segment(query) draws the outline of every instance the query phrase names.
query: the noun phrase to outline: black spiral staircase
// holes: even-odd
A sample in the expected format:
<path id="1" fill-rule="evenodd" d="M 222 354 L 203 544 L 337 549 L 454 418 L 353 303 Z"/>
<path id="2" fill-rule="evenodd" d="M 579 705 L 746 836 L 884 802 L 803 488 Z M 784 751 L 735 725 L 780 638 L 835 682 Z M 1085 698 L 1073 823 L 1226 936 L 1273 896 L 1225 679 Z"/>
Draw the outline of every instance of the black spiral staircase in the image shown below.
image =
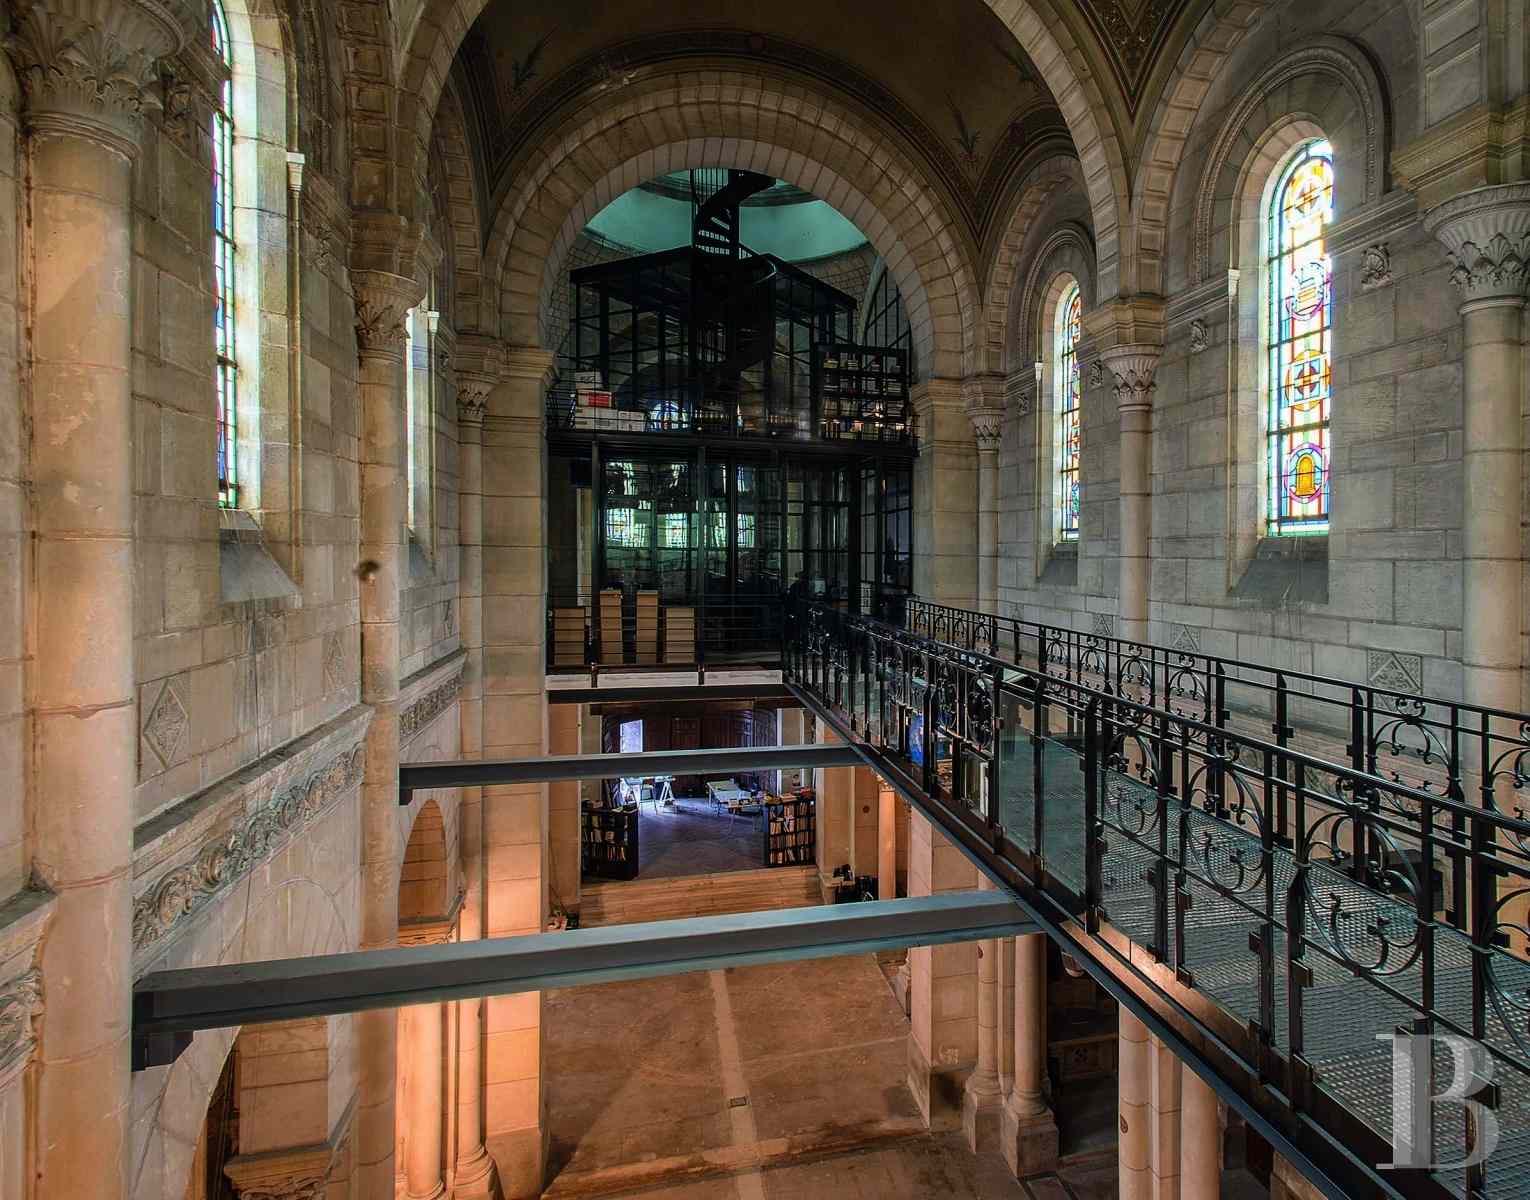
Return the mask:
<path id="1" fill-rule="evenodd" d="M 740 241 L 740 207 L 746 199 L 774 185 L 773 177 L 747 170 L 694 170 L 691 175 L 693 205 L 692 312 L 716 314 L 710 321 L 693 323 L 693 361 L 699 365 L 700 408 L 731 424 L 738 419 L 734 414 L 750 405 L 754 389 L 745 384 L 745 373 L 768 361 L 773 347 L 771 285 L 778 269 L 770 259 L 749 253 Z"/>

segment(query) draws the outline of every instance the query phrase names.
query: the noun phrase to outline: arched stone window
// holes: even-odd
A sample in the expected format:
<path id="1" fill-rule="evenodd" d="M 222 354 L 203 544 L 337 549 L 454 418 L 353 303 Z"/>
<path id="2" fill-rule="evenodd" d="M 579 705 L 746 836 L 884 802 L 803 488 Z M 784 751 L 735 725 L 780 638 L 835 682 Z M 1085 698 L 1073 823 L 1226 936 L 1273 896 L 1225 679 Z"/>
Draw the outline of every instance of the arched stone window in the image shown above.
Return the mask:
<path id="1" fill-rule="evenodd" d="M 213 0 L 211 11 L 211 32 L 213 47 L 227 72 L 221 82 L 211 120 L 212 158 L 212 217 L 214 288 L 216 471 L 219 504 L 232 507 L 238 504 L 238 365 L 236 327 L 237 248 L 234 235 L 234 132 L 233 109 L 234 63 L 228 21 L 222 0 Z"/>
<path id="2" fill-rule="evenodd" d="M 1078 283 L 1069 281 L 1058 301 L 1053 322 L 1053 377 L 1054 397 L 1053 472 L 1055 539 L 1059 542 L 1073 542 L 1079 539 L 1081 498 L 1080 461 L 1080 376 L 1077 350 L 1081 332 L 1082 296 Z"/>
<path id="3" fill-rule="evenodd" d="M 1327 533 L 1331 511 L 1332 319 L 1333 309 L 1332 266 L 1325 239 L 1334 214 L 1335 180 L 1332 149 L 1326 140 L 1315 139 L 1299 144 L 1272 176 L 1264 211 L 1264 332 L 1267 349 L 1264 443 L 1267 536 Z"/>
<path id="4" fill-rule="evenodd" d="M 434 470 L 435 380 L 433 365 L 438 314 L 436 310 L 436 287 L 432 279 L 427 295 L 421 304 L 409 310 L 405 320 L 406 346 L 405 376 L 406 386 L 406 520 L 409 531 L 419 547 L 428 553 L 434 550 L 433 489 Z"/>

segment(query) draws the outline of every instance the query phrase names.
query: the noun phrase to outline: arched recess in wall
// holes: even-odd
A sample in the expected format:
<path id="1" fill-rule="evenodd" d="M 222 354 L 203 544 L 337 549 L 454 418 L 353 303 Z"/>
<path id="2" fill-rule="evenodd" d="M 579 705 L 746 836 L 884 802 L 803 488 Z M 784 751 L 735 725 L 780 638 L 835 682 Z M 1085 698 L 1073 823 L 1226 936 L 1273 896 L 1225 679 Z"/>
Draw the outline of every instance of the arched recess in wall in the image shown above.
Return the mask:
<path id="1" fill-rule="evenodd" d="M 342 174 L 346 158 L 347 130 L 344 87 L 344 64 L 340 54 L 339 40 L 325 0 L 293 0 L 290 33 L 293 60 L 289 83 L 289 105 L 296 104 L 289 117 L 289 136 L 296 125 L 296 146 L 305 156 L 305 180 L 318 176 L 341 188 L 347 183 Z"/>
<path id="2" fill-rule="evenodd" d="M 132 1150 L 130 1194 L 135 1200 L 159 1200 L 184 1196 L 210 1101 L 239 1028 L 198 1032 L 189 1047 L 173 1065 L 135 1073 L 132 1085 Z M 356 948 L 356 938 L 339 905 L 355 901 L 342 890 L 332 894 L 310 878 L 290 878 L 267 891 L 221 944 L 213 940 L 220 931 L 208 925 L 196 939 L 208 947 L 205 953 L 189 952 L 180 965 L 211 965 L 345 952 Z M 350 1073 L 338 1064 L 347 1062 L 352 1016 L 330 1017 L 331 1077 L 330 1113 L 338 1118 L 349 1101 Z M 231 898 L 227 906 L 243 913 L 242 907 Z"/>
<path id="3" fill-rule="evenodd" d="M 486 257 L 490 275 L 501 280 L 499 331 L 509 344 L 539 345 L 543 313 L 557 284 L 561 264 L 590 218 L 611 200 L 655 175 L 707 166 L 751 169 L 775 176 L 815 194 L 860 228 L 884 260 L 907 305 L 922 377 L 957 377 L 974 346 L 978 327 L 972 269 L 953 230 L 959 226 L 938 191 L 896 146 L 895 136 L 824 95 L 804 104 L 799 86 L 751 72 L 681 69 L 661 72 L 646 80 L 640 96 L 629 90 L 573 127 L 561 126 L 507 173 L 514 183 L 498 207 Z M 760 112 L 776 113 L 769 141 L 740 136 L 761 127 Z"/>
<path id="4" fill-rule="evenodd" d="M 434 131 L 433 157 L 439 156 L 444 193 L 437 200 L 443 219 L 441 236 L 451 263 L 451 318 L 454 331 L 482 330 L 495 308 L 492 296 L 485 296 L 483 276 L 483 205 L 462 103 L 454 82 L 442 94 Z"/>
<path id="5" fill-rule="evenodd" d="M 1190 283 L 1204 284 L 1217 269 L 1239 267 L 1242 240 L 1230 229 L 1229 220 L 1244 194 L 1248 177 L 1261 172 L 1258 148 L 1281 123 L 1304 120 L 1322 129 L 1334 147 L 1336 163 L 1340 164 L 1337 209 L 1341 214 L 1377 200 L 1388 189 L 1389 106 L 1379 77 L 1362 50 L 1344 39 L 1324 36 L 1309 40 L 1265 69 L 1239 96 L 1229 110 L 1211 146 L 1194 195 Z M 1253 153 L 1239 153 L 1251 145 L 1257 147 Z"/>
<path id="6" fill-rule="evenodd" d="M 1031 165 L 1021 176 L 1009 216 L 995 242 L 986 277 L 979 370 L 1009 372 L 1029 361 L 1023 354 L 1016 358 L 1011 333 L 1016 319 L 1015 300 L 1024 301 L 1026 292 L 1016 290 L 1016 274 L 1039 215 L 1051 197 L 1070 186 L 1083 189 L 1083 177 L 1078 161 L 1070 155 L 1053 154 Z"/>

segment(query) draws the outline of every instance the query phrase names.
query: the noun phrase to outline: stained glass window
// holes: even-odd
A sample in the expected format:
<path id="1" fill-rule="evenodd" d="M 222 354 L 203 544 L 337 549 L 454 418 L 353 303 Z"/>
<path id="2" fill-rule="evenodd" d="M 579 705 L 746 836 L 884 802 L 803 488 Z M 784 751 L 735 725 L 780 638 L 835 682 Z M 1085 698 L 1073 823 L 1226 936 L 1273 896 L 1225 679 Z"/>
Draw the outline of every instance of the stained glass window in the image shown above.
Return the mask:
<path id="1" fill-rule="evenodd" d="M 1302 146 L 1278 178 L 1267 217 L 1267 243 L 1269 368 L 1266 464 L 1267 532 L 1272 535 L 1325 533 L 1329 528 L 1331 488 L 1331 398 L 1332 273 L 1325 232 L 1334 215 L 1334 176 L 1331 146 L 1325 141 L 1314 141 Z"/>
<path id="2" fill-rule="evenodd" d="M 234 506 L 238 498 L 237 463 L 237 375 L 235 325 L 235 280 L 236 248 L 233 233 L 233 189 L 232 54 L 226 15 L 221 0 L 213 0 L 211 30 L 214 50 L 227 70 L 212 117 L 212 245 L 214 276 L 216 465 L 219 505 Z"/>
<path id="3" fill-rule="evenodd" d="M 1054 367 L 1056 404 L 1055 439 L 1057 535 L 1060 541 L 1078 540 L 1081 496 L 1080 473 L 1080 378 L 1077 348 L 1081 332 L 1082 299 L 1078 284 L 1069 284 L 1061 298 L 1057 309 L 1054 339 L 1055 353 Z"/>

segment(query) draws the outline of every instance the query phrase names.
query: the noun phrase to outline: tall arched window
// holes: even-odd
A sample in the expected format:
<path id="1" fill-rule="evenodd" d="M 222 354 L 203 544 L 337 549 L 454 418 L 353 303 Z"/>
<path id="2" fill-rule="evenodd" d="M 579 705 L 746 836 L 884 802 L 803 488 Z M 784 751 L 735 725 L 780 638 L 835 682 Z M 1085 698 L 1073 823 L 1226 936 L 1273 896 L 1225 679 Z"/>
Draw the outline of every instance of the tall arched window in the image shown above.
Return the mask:
<path id="1" fill-rule="evenodd" d="M 1298 148 L 1278 176 L 1266 212 L 1268 377 L 1267 382 L 1266 458 L 1267 535 L 1327 533 L 1331 501 L 1331 398 L 1332 273 L 1325 232 L 1334 215 L 1334 174 L 1330 144 L 1316 139 Z"/>
<path id="2" fill-rule="evenodd" d="M 213 0 L 211 30 L 214 48 L 226 71 L 212 116 L 212 246 L 214 270 L 214 301 L 216 457 L 218 504 L 233 507 L 238 501 L 237 457 L 237 370 L 235 324 L 236 249 L 234 235 L 232 82 L 233 60 L 227 17 L 221 0 Z"/>
<path id="3" fill-rule="evenodd" d="M 1054 511 L 1057 515 L 1057 540 L 1074 541 L 1078 540 L 1081 492 L 1079 469 L 1080 457 L 1080 383 L 1077 347 L 1081 331 L 1082 297 L 1077 283 L 1069 283 L 1059 300 L 1054 322 L 1054 476 L 1055 480 Z"/>

